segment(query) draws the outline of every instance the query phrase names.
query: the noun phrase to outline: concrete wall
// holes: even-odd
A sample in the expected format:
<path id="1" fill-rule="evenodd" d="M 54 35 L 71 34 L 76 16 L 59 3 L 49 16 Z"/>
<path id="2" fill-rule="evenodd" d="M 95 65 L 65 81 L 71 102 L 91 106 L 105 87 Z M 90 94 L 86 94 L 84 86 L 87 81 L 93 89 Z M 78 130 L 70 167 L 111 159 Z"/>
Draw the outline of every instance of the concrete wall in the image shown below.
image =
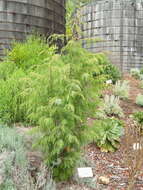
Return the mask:
<path id="1" fill-rule="evenodd" d="M 83 30 L 82 39 L 89 38 L 94 38 L 92 39 L 98 38 L 102 40 L 101 42 L 93 42 L 89 45 L 83 39 L 83 46 L 93 52 L 104 51 L 108 51 L 111 59 L 113 63 L 117 65 L 122 71 L 128 71 L 132 68 L 139 68 L 143 67 L 143 0 L 96 0 L 91 3 L 87 5 L 82 8 L 82 32 Z"/>
<path id="2" fill-rule="evenodd" d="M 7 49 L 10 45 L 12 40 L 21 40 L 25 39 L 26 35 L 32 33 L 30 32 L 36 31 L 42 34 L 48 35 L 52 33 L 64 33 L 65 31 L 65 0 L 0 0 L 0 56 L 1 58 L 4 54 L 3 48 L 7 47 Z"/>

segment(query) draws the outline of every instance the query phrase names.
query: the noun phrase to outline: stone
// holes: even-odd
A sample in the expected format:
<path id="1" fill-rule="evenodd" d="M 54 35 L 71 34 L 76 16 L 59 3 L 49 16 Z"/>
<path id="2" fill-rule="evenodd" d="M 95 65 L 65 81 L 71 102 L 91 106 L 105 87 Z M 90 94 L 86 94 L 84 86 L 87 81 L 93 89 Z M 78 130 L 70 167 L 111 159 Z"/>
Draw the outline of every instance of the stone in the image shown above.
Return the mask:
<path id="1" fill-rule="evenodd" d="M 101 184 L 108 185 L 110 183 L 110 179 L 108 177 L 104 176 L 100 176 L 98 179 L 99 183 Z"/>

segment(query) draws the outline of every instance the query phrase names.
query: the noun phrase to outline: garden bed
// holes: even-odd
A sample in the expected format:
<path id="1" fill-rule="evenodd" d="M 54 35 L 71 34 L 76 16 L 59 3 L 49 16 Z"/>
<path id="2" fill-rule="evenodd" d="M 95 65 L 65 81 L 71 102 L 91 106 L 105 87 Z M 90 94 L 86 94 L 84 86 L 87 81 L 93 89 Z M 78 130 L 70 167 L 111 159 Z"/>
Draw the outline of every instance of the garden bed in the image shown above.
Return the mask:
<path id="1" fill-rule="evenodd" d="M 94 175 L 96 186 L 95 188 L 91 188 L 80 184 L 80 185 L 74 184 L 76 183 L 70 182 L 69 184 L 65 183 L 61 184 L 60 185 L 58 189 L 61 190 L 68 190 L 72 189 L 87 190 L 93 189 L 100 190 L 126 190 L 128 185 L 129 175 L 129 171 L 125 164 L 126 154 L 126 144 L 124 136 L 121 141 L 121 145 L 119 149 L 119 150 L 114 153 L 109 153 L 101 152 L 99 148 L 94 144 L 91 144 L 85 149 L 86 157 L 92 164 Z M 136 111 L 143 111 L 143 108 L 140 107 L 135 104 L 136 95 L 143 92 L 143 90 L 139 88 L 139 80 L 134 79 L 134 78 L 129 75 L 124 75 L 124 79 L 129 81 L 130 87 L 130 96 L 128 100 L 122 100 L 121 102 L 121 106 L 124 112 L 124 117 L 123 119 L 125 123 L 125 127 L 130 129 L 134 127 L 134 123 L 131 114 L 135 112 Z M 136 176 L 136 184 L 134 189 L 132 190 L 143 190 L 143 167 L 139 172 L 140 174 Z M 105 185 L 98 183 L 98 178 L 101 176 L 105 176 L 110 179 L 110 183 L 107 185 Z M 110 88 L 109 90 L 109 95 L 110 93 Z M 108 93 L 107 90 L 106 93 Z"/>

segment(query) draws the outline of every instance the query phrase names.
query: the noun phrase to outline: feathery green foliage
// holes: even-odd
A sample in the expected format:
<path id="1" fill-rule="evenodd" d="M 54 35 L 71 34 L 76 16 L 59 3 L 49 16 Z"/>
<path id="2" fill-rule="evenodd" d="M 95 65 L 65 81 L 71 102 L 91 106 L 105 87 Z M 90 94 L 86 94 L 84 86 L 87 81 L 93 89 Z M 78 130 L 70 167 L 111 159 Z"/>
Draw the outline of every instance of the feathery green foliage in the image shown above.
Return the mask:
<path id="1" fill-rule="evenodd" d="M 54 50 L 53 52 L 53 47 L 49 47 L 47 43 L 46 45 L 46 40 L 43 38 L 38 37 L 34 36 L 30 36 L 26 42 L 21 45 L 21 42 L 16 42 L 13 44 L 12 51 L 11 50 L 8 54 L 8 60 L 13 63 L 16 64 L 17 67 L 22 69 L 25 70 L 32 69 L 32 67 L 35 68 L 39 65 L 43 63 L 45 59 L 49 58 L 49 59 L 53 56 Z"/>
<path id="2" fill-rule="evenodd" d="M 62 51 L 62 56 L 56 55 L 48 62 L 39 67 L 37 71 L 37 79 L 32 81 L 33 90 L 30 88 L 25 90 L 29 94 L 25 97 L 26 101 L 25 104 L 28 108 L 28 116 L 31 121 L 39 124 L 38 129 L 42 135 L 37 144 L 41 147 L 45 155 L 46 162 L 48 166 L 53 168 L 53 174 L 56 179 L 61 180 L 66 180 L 72 175 L 77 162 L 80 156 L 83 146 L 89 141 L 90 137 L 88 131 L 87 122 L 86 120 L 89 115 L 92 116 L 99 102 L 99 97 L 103 84 L 103 76 L 93 77 L 93 71 L 100 72 L 100 68 L 98 68 L 98 62 L 95 62 L 94 55 L 88 52 L 77 43 L 71 40 Z"/>
<path id="3" fill-rule="evenodd" d="M 110 151 L 113 152 L 118 149 L 120 141 L 120 138 L 123 134 L 123 123 L 116 119 L 112 118 L 106 118 L 108 119 L 100 120 L 96 120 L 94 123 L 94 127 L 93 125 L 94 131 L 94 135 L 93 139 L 101 149 L 102 151 L 106 152 Z"/>

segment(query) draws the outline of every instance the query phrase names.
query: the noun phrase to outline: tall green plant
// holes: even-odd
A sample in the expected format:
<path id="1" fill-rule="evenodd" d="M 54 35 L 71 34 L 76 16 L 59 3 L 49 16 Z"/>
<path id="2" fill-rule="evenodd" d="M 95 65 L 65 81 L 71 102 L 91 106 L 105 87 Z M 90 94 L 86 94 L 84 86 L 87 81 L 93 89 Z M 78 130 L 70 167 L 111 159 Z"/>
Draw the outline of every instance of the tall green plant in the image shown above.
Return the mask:
<path id="1" fill-rule="evenodd" d="M 66 180 L 72 175 L 77 162 L 80 156 L 83 146 L 87 143 L 90 138 L 90 133 L 88 133 L 87 121 L 86 120 L 88 116 L 92 116 L 99 102 L 99 97 L 103 82 L 103 78 L 98 76 L 97 78 L 93 76 L 94 71 L 100 72 L 100 68 L 98 68 L 98 63 L 96 63 L 94 55 L 81 48 L 79 43 L 72 41 L 67 44 L 67 45 L 62 52 L 62 56 L 56 55 L 48 62 L 46 62 L 37 69 L 37 73 L 35 73 L 36 79 L 32 81 L 32 86 L 25 91 L 30 93 L 28 93 L 25 98 L 26 100 L 25 105 L 28 109 L 28 115 L 30 120 L 37 123 L 39 127 L 36 129 L 40 132 L 41 136 L 36 145 L 41 147 L 45 155 L 45 159 L 48 166 L 52 168 L 54 177 L 59 180 Z"/>

